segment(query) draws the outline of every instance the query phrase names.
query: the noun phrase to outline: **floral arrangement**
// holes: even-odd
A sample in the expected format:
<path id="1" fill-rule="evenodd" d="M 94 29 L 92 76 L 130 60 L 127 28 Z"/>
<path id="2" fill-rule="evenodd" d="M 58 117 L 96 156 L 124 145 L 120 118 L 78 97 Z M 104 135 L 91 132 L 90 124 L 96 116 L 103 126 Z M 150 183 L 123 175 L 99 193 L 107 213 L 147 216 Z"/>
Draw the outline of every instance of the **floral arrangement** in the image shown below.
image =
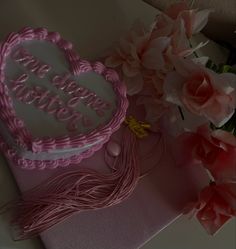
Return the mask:
<path id="1" fill-rule="evenodd" d="M 236 80 L 235 69 L 228 65 L 215 66 L 207 57 L 198 57 L 196 51 L 207 43 L 201 43 L 194 47 L 190 44 L 194 36 L 202 30 L 207 23 L 211 10 L 202 10 L 192 9 L 183 1 L 170 6 L 167 10 L 157 16 L 150 28 L 146 29 L 141 23 L 137 22 L 126 36 L 120 39 L 119 43 L 106 59 L 106 65 L 120 70 L 127 85 L 128 94 L 136 96 L 137 105 L 144 105 L 146 112 L 146 120 L 150 123 L 153 130 L 163 128 L 170 131 L 179 144 L 178 152 L 180 164 L 188 166 L 193 163 L 199 167 L 204 167 L 209 175 L 209 184 L 200 193 L 197 201 L 188 205 L 183 213 L 194 213 L 209 234 L 214 234 L 227 221 L 236 215 L 236 111 Z"/>

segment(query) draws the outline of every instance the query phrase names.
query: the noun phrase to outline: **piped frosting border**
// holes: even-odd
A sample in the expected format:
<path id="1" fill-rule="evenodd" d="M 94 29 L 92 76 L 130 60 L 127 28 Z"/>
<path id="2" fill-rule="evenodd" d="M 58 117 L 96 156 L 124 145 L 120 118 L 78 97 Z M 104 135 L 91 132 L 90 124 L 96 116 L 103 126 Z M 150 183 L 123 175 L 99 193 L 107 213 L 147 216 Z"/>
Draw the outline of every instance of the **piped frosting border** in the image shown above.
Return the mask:
<path id="1" fill-rule="evenodd" d="M 104 141 L 94 146 L 87 150 L 94 151 L 99 149 L 105 141 L 107 141 L 111 134 L 119 128 L 125 117 L 125 115 L 128 105 L 128 101 L 126 97 L 126 90 L 125 85 L 121 82 L 117 73 L 112 69 L 107 68 L 100 62 L 91 63 L 86 60 L 81 59 L 78 54 L 74 51 L 71 43 L 61 38 L 60 34 L 56 32 L 49 32 L 44 28 L 40 28 L 34 29 L 27 27 L 21 30 L 17 33 L 10 33 L 0 46 L 0 107 L 1 109 L 0 118 L 5 124 L 11 133 L 16 142 L 17 146 L 31 151 L 36 153 L 45 152 L 52 150 L 78 147 L 79 148 L 87 144 L 91 144 L 97 141 L 98 139 Z M 70 66 L 71 72 L 75 75 L 79 76 L 81 73 L 93 71 L 103 76 L 108 81 L 111 83 L 117 98 L 117 109 L 110 121 L 87 134 L 69 135 L 61 136 L 53 138 L 49 137 L 39 138 L 33 139 L 32 136 L 26 127 L 23 121 L 17 117 L 14 109 L 13 104 L 8 92 L 8 87 L 4 84 L 5 78 L 5 71 L 6 59 L 13 47 L 24 41 L 28 41 L 36 39 L 48 41 L 58 46 L 63 51 Z M 77 163 L 84 157 L 90 156 L 90 152 L 88 151 L 86 153 L 82 153 L 76 160 L 68 160 L 72 163 Z M 37 166 L 33 166 L 30 168 L 34 168 Z M 49 162 L 44 165 L 49 165 Z M 67 161 L 64 165 L 69 163 Z"/>

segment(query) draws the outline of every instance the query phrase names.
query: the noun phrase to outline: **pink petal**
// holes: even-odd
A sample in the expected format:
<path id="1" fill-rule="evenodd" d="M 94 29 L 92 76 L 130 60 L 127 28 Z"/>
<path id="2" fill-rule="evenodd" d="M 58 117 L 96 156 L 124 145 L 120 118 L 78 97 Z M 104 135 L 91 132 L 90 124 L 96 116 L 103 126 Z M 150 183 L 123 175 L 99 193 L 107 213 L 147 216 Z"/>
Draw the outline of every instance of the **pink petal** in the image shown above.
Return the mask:
<path id="1" fill-rule="evenodd" d="M 141 54 L 142 54 L 144 50 L 148 47 L 149 42 L 149 38 L 150 34 L 147 33 L 145 36 L 139 37 L 134 40 L 134 47 L 136 51 L 136 54 L 140 55 Z"/>
<path id="2" fill-rule="evenodd" d="M 208 234 L 213 235 L 231 218 L 231 216 L 229 216 L 218 214 L 219 216 L 219 222 L 216 223 L 215 220 L 210 218 L 210 215 L 205 213 L 201 210 L 197 213 L 197 218 L 203 227 L 204 227 Z M 216 213 L 212 211 L 211 215 L 214 216 L 215 214 Z"/>
<path id="3" fill-rule="evenodd" d="M 212 11 L 213 10 L 207 9 L 203 9 L 205 10 L 198 11 L 196 14 L 195 19 L 193 25 L 193 34 L 199 33 L 205 26 L 207 24 L 209 15 Z"/>
<path id="4" fill-rule="evenodd" d="M 216 181 L 221 182 L 225 180 L 230 181 L 236 181 L 236 139 L 234 135 L 228 132 L 221 130 L 216 130 L 212 132 L 209 127 L 209 124 L 198 127 L 196 135 L 198 138 L 203 137 L 213 145 L 212 150 L 215 150 L 216 154 L 215 160 L 209 163 L 205 163 L 203 166 L 209 170 Z M 236 194 L 236 188 L 235 190 L 235 196 Z"/>
<path id="5" fill-rule="evenodd" d="M 125 76 L 129 77 L 133 77 L 139 73 L 139 71 L 137 67 L 137 63 L 133 62 L 129 63 L 130 62 L 124 62 L 122 66 L 122 70 Z"/>
<path id="6" fill-rule="evenodd" d="M 153 81 L 151 82 L 153 86 L 154 86 L 157 93 L 157 94 L 162 96 L 163 94 L 163 90 L 164 80 L 160 78 L 157 76 L 151 80 Z"/>
<path id="7" fill-rule="evenodd" d="M 119 57 L 115 55 L 113 55 L 111 56 L 106 58 L 105 63 L 106 66 L 114 68 L 120 66 L 123 62 L 123 60 Z"/>
<path id="8" fill-rule="evenodd" d="M 130 49 L 130 57 L 135 61 L 138 63 L 140 62 L 140 59 L 138 55 L 137 46 L 136 48 L 133 44 Z"/>
<path id="9" fill-rule="evenodd" d="M 164 105 L 163 102 L 157 99 L 155 99 L 151 96 L 142 96 L 138 98 L 136 104 L 139 105 L 143 105 L 145 106 L 146 114 L 146 120 L 152 124 L 158 121 L 159 119 L 163 114 L 166 110 L 167 109 Z"/>
<path id="10" fill-rule="evenodd" d="M 198 136 L 194 133 L 188 132 L 183 132 L 178 136 L 176 141 L 178 145 L 176 148 L 175 155 L 178 165 L 183 166 L 189 166 L 195 164 L 193 163 L 198 163 L 200 164 L 199 160 L 193 157 L 193 149 L 196 145 L 198 142 L 200 138 L 200 136 Z"/>
<path id="11" fill-rule="evenodd" d="M 134 95 L 138 93 L 142 90 L 143 86 L 143 79 L 141 74 L 139 74 L 134 77 L 125 77 L 125 79 L 124 80 L 127 87 L 127 91 L 128 95 Z"/>
<path id="12" fill-rule="evenodd" d="M 148 69 L 152 69 L 157 70 L 163 68 L 165 63 L 163 56 L 164 55 L 160 52 L 162 51 L 156 51 L 156 49 L 152 48 L 153 49 L 149 49 L 143 56 L 143 63 L 142 61 L 143 66 L 147 68 Z"/>
<path id="13" fill-rule="evenodd" d="M 218 192 L 221 196 L 230 206 L 234 211 L 235 213 L 236 211 L 236 182 L 225 182 L 225 183 L 218 186 Z M 236 170 L 234 173 L 236 174 Z"/>
<path id="14" fill-rule="evenodd" d="M 154 38 L 162 37 L 167 36 L 169 36 L 172 32 L 174 24 L 173 20 L 167 16 L 162 14 L 161 14 L 157 16 L 156 19 L 151 28 L 151 36 Z"/>
<path id="15" fill-rule="evenodd" d="M 236 147 L 236 137 L 232 134 L 223 130 L 218 129 L 214 131 L 213 130 L 212 135 L 215 139 L 216 138 L 221 141 L 232 146 Z"/>
<path id="16" fill-rule="evenodd" d="M 144 26 L 143 21 L 142 23 L 140 19 L 136 19 L 138 20 L 135 20 L 132 26 L 132 29 L 131 27 L 132 32 L 136 34 L 136 36 L 142 36 L 146 34 L 147 32 L 145 27 Z"/>
<path id="17" fill-rule="evenodd" d="M 168 37 L 160 37 L 156 39 L 154 39 L 150 42 L 148 47 L 151 48 L 162 51 L 166 49 L 166 48 L 169 44 L 170 42 L 170 38 Z"/>
<path id="18" fill-rule="evenodd" d="M 212 83 L 217 89 L 218 90 L 222 93 L 229 94 L 233 92 L 236 88 L 236 75 L 230 73 L 226 73 L 218 74 L 210 70 L 207 70 L 211 78 L 212 82 Z"/>
<path id="19" fill-rule="evenodd" d="M 189 8 L 186 2 L 183 1 L 178 3 L 173 4 L 168 8 L 164 11 L 165 14 L 173 19 L 176 19 L 178 17 L 179 13 L 185 10 L 188 10 Z"/>
<path id="20" fill-rule="evenodd" d="M 197 115 L 192 112 L 188 111 L 184 106 L 181 107 L 184 117 L 184 121 L 183 125 L 186 131 L 187 130 L 192 131 L 196 131 L 198 127 L 204 124 L 209 123 L 209 121 L 205 118 L 201 116 Z"/>
<path id="21" fill-rule="evenodd" d="M 130 45 L 130 41 L 129 43 L 125 38 L 121 38 L 119 42 L 119 46 L 122 53 L 129 54 L 131 43 Z"/>
<path id="22" fill-rule="evenodd" d="M 185 28 L 187 37 L 189 38 L 191 37 L 193 32 L 193 28 L 195 17 L 195 10 L 188 10 L 181 12 L 179 16 L 180 19 L 181 17 L 184 21 Z"/>
<path id="23" fill-rule="evenodd" d="M 170 38 L 166 37 L 160 37 L 150 42 L 149 47 L 142 57 L 142 64 L 148 69 L 152 69 L 157 70 L 163 68 L 165 63 L 163 56 L 163 52 L 169 44 L 170 42 Z"/>
<path id="24" fill-rule="evenodd" d="M 201 192 L 199 196 L 199 202 L 203 204 L 199 209 L 197 214 L 197 218 L 209 234 L 213 235 L 231 218 L 235 215 L 236 198 L 235 191 L 235 184 L 227 183 L 216 185 L 211 185 L 204 188 Z"/>
<path id="25" fill-rule="evenodd" d="M 212 104 L 205 108 L 204 109 L 203 115 L 215 125 L 215 126 L 220 127 L 226 123 L 232 116 L 234 113 L 234 105 L 231 104 L 224 101 L 220 101 L 216 99 L 212 103 Z"/>
<path id="26" fill-rule="evenodd" d="M 198 72 L 203 71 L 204 68 L 200 65 L 199 64 L 195 64 L 192 60 L 188 59 L 184 59 L 177 56 L 171 55 L 170 54 L 170 59 L 177 72 L 182 76 L 188 78 L 194 73 Z"/>
<path id="27" fill-rule="evenodd" d="M 236 88 L 236 75 L 231 73 L 223 73 L 218 76 L 222 79 L 223 77 L 224 81 L 224 85 L 226 82 L 229 86 L 230 87 L 235 90 Z"/>
<path id="28" fill-rule="evenodd" d="M 235 147 L 232 147 L 228 145 L 226 145 L 226 150 L 223 150 L 223 149 L 219 151 L 216 160 L 212 163 L 214 164 L 206 165 L 205 166 L 211 173 L 211 174 L 214 178 L 216 180 L 219 182 L 224 181 L 234 181 L 236 184 L 236 151 Z"/>
<path id="29" fill-rule="evenodd" d="M 193 58 L 192 61 L 197 64 L 198 64 L 205 66 L 206 65 L 209 59 L 210 58 L 206 56 L 202 56 L 202 57 Z"/>
<path id="30" fill-rule="evenodd" d="M 172 73 L 168 73 L 164 82 L 164 87 L 163 87 L 165 95 L 165 99 L 170 102 L 178 105 L 182 105 L 182 103 L 180 99 L 182 89 L 184 81 L 184 78 L 180 75 L 175 72 L 170 72 Z"/>
<path id="31" fill-rule="evenodd" d="M 226 150 L 222 149 L 218 151 L 218 154 L 215 161 L 209 165 L 205 164 L 205 168 L 207 168 L 215 180 L 219 182 L 225 181 L 230 182 L 232 181 L 236 183 L 236 151 L 235 147 L 232 147 L 228 145 L 226 145 Z"/>
<path id="32" fill-rule="evenodd" d="M 186 50 L 190 48 L 189 42 L 186 35 L 186 31 L 185 29 L 184 22 L 182 19 L 178 19 L 175 24 L 175 31 L 173 35 L 172 36 L 172 42 L 171 42 L 174 49 L 173 48 L 173 53 L 177 55 L 180 55 L 181 52 Z"/>

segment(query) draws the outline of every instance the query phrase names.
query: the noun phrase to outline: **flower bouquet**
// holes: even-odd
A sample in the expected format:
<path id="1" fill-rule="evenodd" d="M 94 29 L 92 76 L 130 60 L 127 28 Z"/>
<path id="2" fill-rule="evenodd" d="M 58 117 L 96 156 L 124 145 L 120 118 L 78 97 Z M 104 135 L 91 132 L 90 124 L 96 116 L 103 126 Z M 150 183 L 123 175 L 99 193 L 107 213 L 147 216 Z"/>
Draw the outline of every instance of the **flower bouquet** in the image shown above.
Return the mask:
<path id="1" fill-rule="evenodd" d="M 236 215 L 236 100 L 236 69 L 230 65 L 217 65 L 206 56 L 198 56 L 197 51 L 207 44 L 207 42 L 201 42 L 194 47 L 192 40 L 205 26 L 212 11 L 208 9 L 203 10 L 191 9 L 184 1 L 172 5 L 156 17 L 154 23 L 147 29 L 139 22 L 135 23 L 129 33 L 121 39 L 106 59 L 106 65 L 120 70 L 128 89 L 128 95 L 136 95 L 136 104 L 145 106 L 146 113 L 146 121 L 151 124 L 151 130 L 164 130 L 172 136 L 173 144 L 179 144 L 178 148 L 174 148 L 176 160 L 179 167 L 194 167 L 205 168 L 209 176 L 209 185 L 202 189 L 196 202 L 190 203 L 182 212 L 196 214 L 197 218 L 209 234 L 214 234 L 227 221 Z"/>

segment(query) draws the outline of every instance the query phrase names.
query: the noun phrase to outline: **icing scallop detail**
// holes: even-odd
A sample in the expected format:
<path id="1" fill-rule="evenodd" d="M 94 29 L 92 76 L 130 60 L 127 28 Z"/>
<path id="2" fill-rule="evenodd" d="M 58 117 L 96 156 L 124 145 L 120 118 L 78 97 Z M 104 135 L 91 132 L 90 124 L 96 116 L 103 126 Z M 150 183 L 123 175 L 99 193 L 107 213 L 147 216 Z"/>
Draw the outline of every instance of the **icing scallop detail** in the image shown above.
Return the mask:
<path id="1" fill-rule="evenodd" d="M 30 40 L 34 39 L 36 34 L 35 33 L 33 29 L 29 27 L 26 27 L 22 29 L 22 31 L 21 29 L 19 33 L 21 38 L 21 41 Z"/>
<path id="2" fill-rule="evenodd" d="M 119 82 L 119 77 L 115 70 L 113 69 L 106 69 L 103 73 L 104 76 L 106 80 L 113 82 Z"/>
<path id="3" fill-rule="evenodd" d="M 87 72 L 92 71 L 92 65 L 90 64 L 91 63 L 85 60 L 80 60 L 78 64 L 79 65 L 79 69 L 76 73 L 76 75 L 80 75 L 78 74 L 83 73 Z"/>
<path id="4" fill-rule="evenodd" d="M 36 28 L 34 31 L 35 35 L 35 39 L 36 38 L 40 40 L 43 40 L 47 37 L 48 33 L 46 29 L 44 28 Z"/>
<path id="5" fill-rule="evenodd" d="M 54 43 L 57 43 L 61 38 L 60 34 L 57 32 L 48 32 L 48 36 L 47 34 L 46 40 L 50 41 Z"/>
<path id="6" fill-rule="evenodd" d="M 70 62 L 71 66 L 71 71 L 72 71 L 74 75 L 78 75 L 80 71 L 79 61 L 80 59 L 79 55 L 73 50 L 71 49 L 69 50 L 68 50 L 66 54 L 67 58 Z"/>
<path id="7" fill-rule="evenodd" d="M 3 59 L 9 54 L 11 46 L 10 47 L 11 44 L 6 42 L 4 44 L 3 42 L 0 46 L 0 47 L 1 60 L 5 60 Z M 2 61 L 1 63 L 3 63 Z"/>
<path id="8" fill-rule="evenodd" d="M 71 50 L 73 46 L 72 43 L 67 41 L 63 39 L 60 39 L 57 43 L 57 45 L 61 48 L 65 50 Z"/>
<path id="9" fill-rule="evenodd" d="M 47 160 L 45 164 L 45 166 L 49 169 L 54 169 L 58 167 L 58 162 L 55 160 Z"/>
<path id="10" fill-rule="evenodd" d="M 97 73 L 99 74 L 103 74 L 103 73 L 106 69 L 105 65 L 100 62 L 95 62 L 92 66 L 93 70 Z"/>
<path id="11" fill-rule="evenodd" d="M 4 153 L 8 160 L 14 163 L 23 169 L 32 170 L 36 169 L 40 170 L 45 169 L 52 169 L 61 168 L 69 166 L 73 164 L 79 164 L 83 158 L 84 159 L 90 157 L 93 153 L 102 148 L 103 144 L 104 143 L 99 143 L 95 146 L 93 147 L 89 150 L 85 151 L 78 155 L 74 155 L 70 157 L 63 160 L 63 161 L 59 159 L 53 160 L 41 160 L 39 165 L 38 161 L 40 160 L 36 160 L 24 159 L 18 155 L 17 155 L 16 151 L 15 151 L 8 146 L 4 141 L 0 135 L 0 150 Z M 105 141 L 106 143 L 109 139 L 109 135 Z"/>
<path id="12" fill-rule="evenodd" d="M 67 57 L 71 62 L 74 61 L 75 62 L 79 60 L 80 58 L 78 54 L 73 50 L 71 50 L 67 52 Z"/>
<path id="13" fill-rule="evenodd" d="M 4 42 L 0 46 L 0 90 L 1 94 L 7 97 L 0 101 L 0 108 L 4 110 L 4 115 L 0 115 L 10 132 L 12 137 L 17 141 L 18 141 L 21 148 L 25 148 L 36 153 L 43 152 L 48 152 L 56 149 L 73 148 L 82 146 L 93 143 L 99 140 L 104 139 L 102 142 L 95 145 L 78 155 L 66 159 L 62 161 L 54 160 L 42 160 L 39 166 L 35 161 L 26 159 L 25 161 L 20 160 L 20 156 L 7 156 L 21 167 L 31 169 L 39 168 L 42 169 L 47 167 L 52 168 L 62 167 L 74 163 L 79 163 L 82 159 L 90 156 L 97 150 L 101 148 L 104 143 L 108 140 L 111 134 L 119 128 L 125 117 L 125 113 L 128 106 L 128 102 L 126 98 L 125 86 L 117 78 L 116 72 L 108 70 L 106 68 L 100 61 L 93 64 L 85 60 L 81 60 L 80 58 L 72 48 L 72 44 L 62 39 L 59 33 L 55 32 L 49 32 L 45 29 L 41 28 L 37 29 L 26 27 L 18 33 L 13 33 L 9 34 Z M 13 103 L 9 95 L 8 89 L 4 83 L 5 80 L 4 75 L 5 59 L 9 54 L 13 47 L 23 41 L 32 40 L 34 39 L 43 40 L 51 42 L 57 46 L 59 45 L 70 65 L 72 73 L 75 75 L 85 72 L 93 71 L 101 75 L 110 82 L 117 97 L 117 109 L 109 122 L 102 126 L 85 135 L 81 134 L 68 136 L 62 136 L 54 138 L 45 138 L 47 137 L 33 139 L 27 128 L 25 127 L 24 122 L 17 118 L 15 111 L 13 108 Z M 7 154 L 6 146 L 1 147 Z"/>
<path id="14" fill-rule="evenodd" d="M 5 42 L 8 43 L 9 43 L 13 46 L 14 46 L 18 45 L 20 41 L 20 37 L 19 34 L 12 32 L 14 33 L 11 33 L 6 37 Z"/>

